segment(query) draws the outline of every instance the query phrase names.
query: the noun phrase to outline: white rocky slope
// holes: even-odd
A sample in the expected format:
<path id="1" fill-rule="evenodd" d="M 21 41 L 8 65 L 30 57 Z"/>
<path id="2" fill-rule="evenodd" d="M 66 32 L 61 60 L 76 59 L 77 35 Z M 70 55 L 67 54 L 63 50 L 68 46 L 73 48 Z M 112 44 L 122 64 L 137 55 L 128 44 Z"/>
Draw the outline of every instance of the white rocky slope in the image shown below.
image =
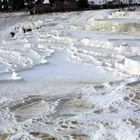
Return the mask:
<path id="1" fill-rule="evenodd" d="M 65 13 L 58 13 L 30 16 L 24 16 L 16 15 L 16 19 L 2 17 L 0 28 L 1 37 L 0 46 L 0 98 L 0 138 L 4 138 L 10 140 L 39 140 L 48 139 L 71 140 L 140 140 L 140 99 L 139 87 L 140 63 L 139 54 L 140 56 L 139 12 L 127 12 L 115 10 L 102 10 L 100 11 L 92 11 Z M 4 24 L 4 21 L 12 21 L 13 25 L 10 26 L 11 23 Z M 10 37 L 10 32 L 15 33 L 14 37 Z M 25 30 L 30 32 L 23 33 Z"/>

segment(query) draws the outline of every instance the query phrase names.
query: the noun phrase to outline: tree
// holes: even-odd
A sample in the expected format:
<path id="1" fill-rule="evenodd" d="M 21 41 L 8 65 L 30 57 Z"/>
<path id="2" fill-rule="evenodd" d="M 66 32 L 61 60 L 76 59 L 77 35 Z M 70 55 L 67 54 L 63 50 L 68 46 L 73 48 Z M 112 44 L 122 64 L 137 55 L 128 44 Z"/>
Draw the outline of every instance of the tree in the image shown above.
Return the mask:
<path id="1" fill-rule="evenodd" d="M 25 0 L 25 1 L 27 4 L 27 8 L 31 9 L 31 7 L 32 9 L 35 4 L 35 0 Z"/>
<path id="2" fill-rule="evenodd" d="M 0 11 L 2 8 L 2 0 L 0 0 Z"/>
<path id="3" fill-rule="evenodd" d="M 24 8 L 25 7 L 24 3 L 25 4 L 24 0 L 9 0 L 9 4 L 12 8 L 14 10 L 19 10 Z"/>
<path id="4" fill-rule="evenodd" d="M 49 0 L 49 2 L 52 6 L 53 4 L 54 6 L 55 0 Z"/>
<path id="5" fill-rule="evenodd" d="M 37 0 L 36 4 L 39 5 L 43 4 L 44 0 Z"/>
<path id="6" fill-rule="evenodd" d="M 88 0 L 78 0 L 77 2 L 79 10 L 80 9 L 88 8 L 89 5 Z"/>
<path id="7" fill-rule="evenodd" d="M 2 9 L 4 10 L 8 10 L 8 0 L 3 0 L 2 5 Z"/>

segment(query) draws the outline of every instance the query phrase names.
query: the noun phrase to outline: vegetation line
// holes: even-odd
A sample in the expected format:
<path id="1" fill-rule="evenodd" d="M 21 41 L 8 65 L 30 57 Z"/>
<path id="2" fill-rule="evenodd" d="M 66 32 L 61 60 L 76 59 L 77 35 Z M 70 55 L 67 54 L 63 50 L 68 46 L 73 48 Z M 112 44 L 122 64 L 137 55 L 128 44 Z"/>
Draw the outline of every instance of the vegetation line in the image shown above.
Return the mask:
<path id="1" fill-rule="evenodd" d="M 129 0 L 129 2 L 127 3 L 120 0 L 113 0 L 105 1 L 103 0 L 103 2 L 98 4 L 95 3 L 94 0 L 89 2 L 88 0 L 48 0 L 48 3 L 44 3 L 44 0 L 0 0 L 0 11 L 3 12 L 22 11 L 29 11 L 31 15 L 32 14 L 38 14 L 42 13 L 59 12 L 74 11 L 85 10 L 89 10 L 104 9 L 117 8 L 121 8 L 132 5 L 140 5 L 135 2 L 132 1 L 134 0 Z"/>

